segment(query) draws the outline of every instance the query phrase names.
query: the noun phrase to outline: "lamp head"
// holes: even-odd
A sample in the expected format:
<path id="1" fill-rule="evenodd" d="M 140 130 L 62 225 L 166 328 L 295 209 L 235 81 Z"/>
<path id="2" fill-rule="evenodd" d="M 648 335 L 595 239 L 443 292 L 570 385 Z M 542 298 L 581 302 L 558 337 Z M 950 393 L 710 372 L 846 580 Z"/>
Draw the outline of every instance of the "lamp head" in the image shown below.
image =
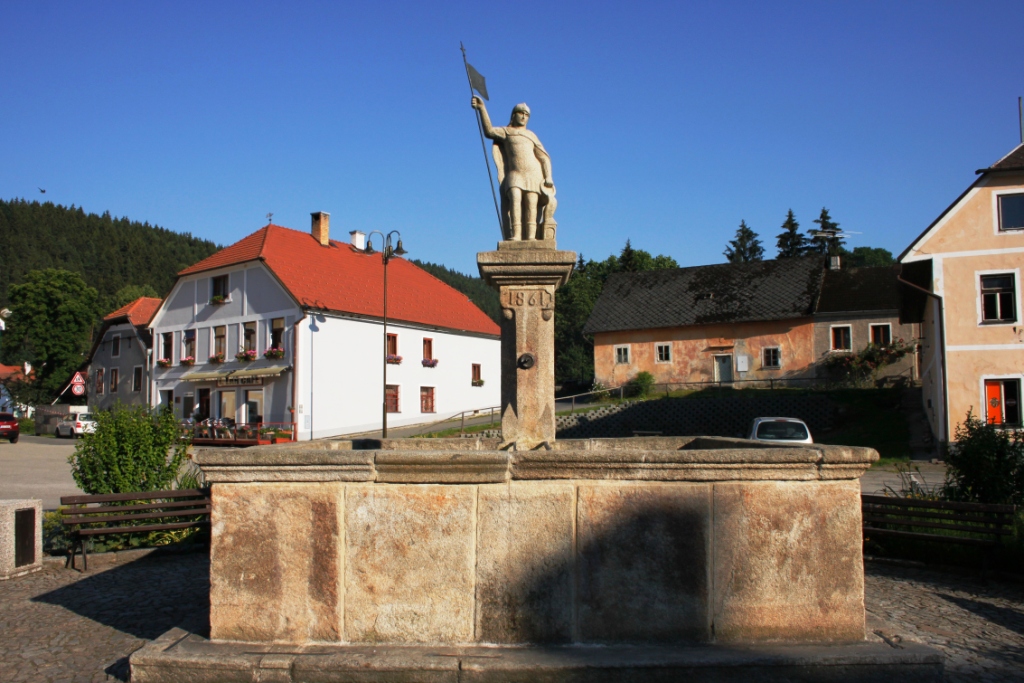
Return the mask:
<path id="1" fill-rule="evenodd" d="M 368 239 L 366 245 L 363 251 L 367 254 L 372 254 L 376 253 L 372 245 L 372 240 Z"/>
<path id="2" fill-rule="evenodd" d="M 402 256 L 408 253 L 403 247 L 401 238 L 399 239 L 396 247 L 394 251 L 394 255 Z"/>

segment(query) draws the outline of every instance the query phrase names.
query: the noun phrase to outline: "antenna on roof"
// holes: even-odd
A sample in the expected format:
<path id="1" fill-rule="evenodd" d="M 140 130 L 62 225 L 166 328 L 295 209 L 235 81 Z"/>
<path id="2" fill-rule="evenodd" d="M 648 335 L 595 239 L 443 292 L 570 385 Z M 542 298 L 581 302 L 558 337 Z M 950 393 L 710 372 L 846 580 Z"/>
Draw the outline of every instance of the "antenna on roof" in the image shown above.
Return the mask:
<path id="1" fill-rule="evenodd" d="M 268 225 L 271 224 L 273 214 L 272 212 L 268 212 L 266 215 L 267 221 L 268 221 Z"/>

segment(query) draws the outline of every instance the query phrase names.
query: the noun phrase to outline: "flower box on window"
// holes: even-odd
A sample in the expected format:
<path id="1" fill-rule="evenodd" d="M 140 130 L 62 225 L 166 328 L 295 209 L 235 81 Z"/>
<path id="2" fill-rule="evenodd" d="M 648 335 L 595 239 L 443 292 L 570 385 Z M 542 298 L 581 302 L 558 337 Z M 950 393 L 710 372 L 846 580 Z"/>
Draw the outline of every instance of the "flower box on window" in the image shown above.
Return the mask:
<path id="1" fill-rule="evenodd" d="M 210 297 L 209 304 L 212 305 L 221 305 L 228 302 L 228 298 L 223 295 L 215 295 Z"/>
<path id="2" fill-rule="evenodd" d="M 438 363 L 438 359 L 431 359 L 423 358 L 422 363 L 423 367 L 432 368 L 436 367 Z"/>
<path id="3" fill-rule="evenodd" d="M 163 358 L 156 361 L 157 365 L 162 368 L 167 368 L 171 366 L 172 362 L 170 358 Z"/>
<path id="4" fill-rule="evenodd" d="M 263 355 L 266 359 L 274 360 L 281 359 L 284 357 L 285 350 L 283 348 L 271 347 L 266 349 Z"/>
<path id="5" fill-rule="evenodd" d="M 472 386 L 476 387 L 480 387 L 484 386 L 484 382 L 485 383 L 483 379 L 478 379 L 476 380 L 472 380 Z"/>
<path id="6" fill-rule="evenodd" d="M 256 360 L 257 356 L 257 352 L 254 350 L 242 350 L 235 354 L 236 360 L 242 362 L 250 362 Z"/>
<path id="7" fill-rule="evenodd" d="M 225 362 L 225 353 L 214 353 L 209 358 L 209 363 L 221 363 Z"/>
<path id="8" fill-rule="evenodd" d="M 180 364 L 184 366 L 193 366 L 196 362 L 194 356 L 185 356 L 180 359 Z"/>
<path id="9" fill-rule="evenodd" d="M 389 354 L 386 357 L 386 362 L 389 364 L 393 364 L 397 365 L 402 363 L 403 358 L 399 355 Z"/>

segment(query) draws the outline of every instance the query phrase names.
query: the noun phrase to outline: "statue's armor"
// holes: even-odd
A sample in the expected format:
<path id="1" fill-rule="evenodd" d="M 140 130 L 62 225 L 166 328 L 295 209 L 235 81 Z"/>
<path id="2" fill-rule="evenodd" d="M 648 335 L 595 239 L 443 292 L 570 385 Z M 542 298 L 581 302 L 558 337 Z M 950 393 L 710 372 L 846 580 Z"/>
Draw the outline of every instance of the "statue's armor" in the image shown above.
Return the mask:
<path id="1" fill-rule="evenodd" d="M 501 190 L 503 195 L 511 188 L 516 187 L 525 192 L 541 193 L 544 180 L 543 170 L 538 156 L 547 154 L 536 135 L 531 131 L 524 128 L 510 126 L 494 128 L 496 151 L 500 151 L 499 176 L 501 176 Z"/>

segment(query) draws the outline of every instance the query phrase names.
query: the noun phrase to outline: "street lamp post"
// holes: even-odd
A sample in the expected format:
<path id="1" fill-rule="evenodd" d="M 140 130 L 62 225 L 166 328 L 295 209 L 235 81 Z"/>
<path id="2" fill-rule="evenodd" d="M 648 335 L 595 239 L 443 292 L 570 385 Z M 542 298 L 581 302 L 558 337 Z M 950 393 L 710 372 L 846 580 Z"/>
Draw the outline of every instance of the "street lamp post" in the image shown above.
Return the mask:
<path id="1" fill-rule="evenodd" d="M 383 354 L 383 374 L 382 433 L 382 438 L 387 438 L 388 434 L 387 429 L 387 375 L 388 353 L 387 318 L 387 266 L 392 256 L 401 256 L 407 253 L 404 249 L 399 231 L 393 230 L 386 235 L 379 231 L 373 230 L 367 236 L 367 242 L 364 252 L 368 254 L 375 253 L 371 239 L 373 234 L 379 234 L 384 244 L 381 254 L 383 266 Z M 392 235 L 397 235 L 397 245 L 392 248 Z"/>

